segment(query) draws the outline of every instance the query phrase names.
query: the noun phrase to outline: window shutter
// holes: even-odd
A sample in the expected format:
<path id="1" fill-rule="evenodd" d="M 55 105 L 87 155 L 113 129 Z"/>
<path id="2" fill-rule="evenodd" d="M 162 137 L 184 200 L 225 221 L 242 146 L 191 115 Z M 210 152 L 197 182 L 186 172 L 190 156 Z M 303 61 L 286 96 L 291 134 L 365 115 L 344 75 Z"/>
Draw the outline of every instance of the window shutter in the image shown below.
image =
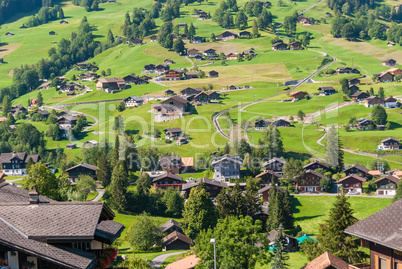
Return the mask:
<path id="1" fill-rule="evenodd" d="M 374 255 L 375 269 L 379 269 L 379 256 L 378 255 Z"/>
<path id="2" fill-rule="evenodd" d="M 391 260 L 388 260 L 386 261 L 387 265 L 387 269 L 391 269 Z"/>

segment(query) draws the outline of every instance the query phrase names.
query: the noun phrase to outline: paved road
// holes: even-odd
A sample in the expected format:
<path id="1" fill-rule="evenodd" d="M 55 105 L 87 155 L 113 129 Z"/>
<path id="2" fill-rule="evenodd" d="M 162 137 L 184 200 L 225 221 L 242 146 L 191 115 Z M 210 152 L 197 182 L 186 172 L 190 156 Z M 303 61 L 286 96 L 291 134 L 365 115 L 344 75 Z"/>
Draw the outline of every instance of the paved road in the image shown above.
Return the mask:
<path id="1" fill-rule="evenodd" d="M 164 254 L 158 256 L 152 260 L 150 265 L 151 265 L 152 268 L 160 268 L 160 267 L 162 264 L 168 257 L 184 253 L 187 251 L 182 251 L 180 252 L 176 252 Z"/>
<path id="2" fill-rule="evenodd" d="M 13 183 L 17 181 L 24 179 L 22 178 L 16 178 L 18 179 L 8 180 L 6 178 L 6 182 L 9 183 Z"/>
<path id="3" fill-rule="evenodd" d="M 105 192 L 105 189 L 97 189 L 96 192 L 97 190 L 98 194 L 92 201 L 99 201 L 103 196 Z"/>

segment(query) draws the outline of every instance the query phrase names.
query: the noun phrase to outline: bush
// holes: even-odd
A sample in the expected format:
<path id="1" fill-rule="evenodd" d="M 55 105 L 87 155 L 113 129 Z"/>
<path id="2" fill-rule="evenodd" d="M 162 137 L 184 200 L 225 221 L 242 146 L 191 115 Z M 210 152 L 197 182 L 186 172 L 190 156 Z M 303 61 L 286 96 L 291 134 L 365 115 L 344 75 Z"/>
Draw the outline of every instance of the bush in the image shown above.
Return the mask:
<path id="1" fill-rule="evenodd" d="M 326 73 L 331 75 L 336 73 L 336 70 L 332 69 L 328 69 Z"/>

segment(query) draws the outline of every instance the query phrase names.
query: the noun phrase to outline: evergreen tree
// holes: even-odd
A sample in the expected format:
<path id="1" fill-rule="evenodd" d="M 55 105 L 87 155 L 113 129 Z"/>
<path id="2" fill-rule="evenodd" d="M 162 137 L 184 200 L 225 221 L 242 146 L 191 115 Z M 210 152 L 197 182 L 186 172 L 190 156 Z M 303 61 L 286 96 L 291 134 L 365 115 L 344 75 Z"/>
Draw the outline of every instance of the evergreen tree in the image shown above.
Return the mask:
<path id="1" fill-rule="evenodd" d="M 402 198 L 402 181 L 398 182 L 396 190 L 396 193 L 394 197 L 393 198 L 393 202 L 395 202 Z"/>
<path id="2" fill-rule="evenodd" d="M 174 41 L 173 45 L 173 49 L 175 52 L 180 54 L 181 55 L 185 54 L 186 50 L 183 40 L 180 38 L 178 38 L 178 39 Z"/>
<path id="3" fill-rule="evenodd" d="M 340 83 L 342 87 L 342 92 L 345 94 L 347 94 L 349 90 L 349 83 L 347 79 L 345 78 L 344 78 L 340 80 Z"/>
<path id="4" fill-rule="evenodd" d="M 247 15 L 243 12 L 245 11 L 241 10 L 237 13 L 236 18 L 236 27 L 241 30 L 247 27 L 248 26 L 247 19 L 248 21 Z"/>
<path id="5" fill-rule="evenodd" d="M 112 45 L 115 41 L 113 33 L 112 33 L 111 29 L 109 29 L 107 37 L 107 43 L 108 45 Z"/>
<path id="6" fill-rule="evenodd" d="M 3 99 L 2 112 L 4 117 L 6 117 L 8 113 L 8 112 L 11 108 L 11 99 L 9 95 L 5 95 Z"/>
<path id="7" fill-rule="evenodd" d="M 252 35 L 255 39 L 256 38 L 259 36 L 258 24 L 256 20 L 254 18 L 253 22 L 252 31 Z"/>
<path id="8" fill-rule="evenodd" d="M 338 134 L 338 157 L 336 169 L 336 172 L 340 173 L 341 172 L 344 170 L 344 151 L 342 150 L 343 146 L 342 142 Z"/>
<path id="9" fill-rule="evenodd" d="M 109 162 L 106 154 L 103 152 L 98 160 L 96 173 L 97 179 L 101 181 L 103 187 L 105 188 L 110 185 L 111 181 L 111 170 Z"/>
<path id="10" fill-rule="evenodd" d="M 193 23 L 191 23 L 188 31 L 188 38 L 189 40 L 193 40 L 194 36 L 196 35 L 196 31 L 194 26 Z"/>
<path id="11" fill-rule="evenodd" d="M 120 159 L 120 144 L 119 137 L 120 136 L 116 135 L 115 142 L 115 144 L 113 152 L 113 158 L 112 163 L 114 167 L 117 165 Z"/>
<path id="12" fill-rule="evenodd" d="M 382 87 L 380 87 L 378 93 L 378 97 L 381 98 L 385 98 L 384 88 Z"/>
<path id="13" fill-rule="evenodd" d="M 210 199 L 208 193 L 204 187 L 200 185 L 191 189 L 190 195 L 187 201 L 184 206 L 183 215 L 183 227 L 185 231 L 187 236 L 192 239 L 195 239 L 202 230 L 206 230 L 210 228 L 214 228 L 217 222 L 218 215 L 213 203 Z"/>
<path id="14" fill-rule="evenodd" d="M 108 200 L 112 208 L 113 208 L 120 212 L 126 208 L 127 204 L 127 188 L 128 184 L 127 179 L 127 175 L 124 170 L 124 166 L 123 166 L 122 162 L 118 162 L 115 166 L 112 173 L 112 178 L 111 183 L 108 188 L 109 195 Z"/>
<path id="15" fill-rule="evenodd" d="M 289 264 L 285 261 L 289 260 L 289 255 L 287 254 L 286 247 L 288 243 L 286 238 L 285 238 L 282 225 L 278 225 L 280 226 L 277 229 L 277 235 L 274 242 L 272 251 L 273 253 L 272 257 L 273 259 L 271 264 L 270 264 L 272 269 L 284 269 L 289 268 L 288 266 Z"/>
<path id="16" fill-rule="evenodd" d="M 37 105 L 38 107 L 42 106 L 43 102 L 43 98 L 41 93 L 39 90 L 37 97 Z"/>
<path id="17" fill-rule="evenodd" d="M 367 256 L 359 247 L 359 244 L 353 236 L 344 233 L 344 230 L 358 221 L 353 215 L 353 211 L 350 204 L 345 196 L 341 196 L 337 196 L 333 208 L 330 209 L 329 219 L 319 227 L 319 235 L 317 236 L 318 246 L 323 251 L 320 253 L 327 251 L 347 262 L 351 264 L 362 262 Z"/>
<path id="18" fill-rule="evenodd" d="M 335 126 L 331 126 L 328 131 L 328 133 L 326 139 L 326 150 L 325 159 L 326 163 L 330 165 L 332 167 L 337 167 L 342 164 L 338 164 L 339 154 L 339 146 L 338 142 L 339 142 L 338 136 L 338 132 Z"/>
<path id="19" fill-rule="evenodd" d="M 173 38 L 171 34 L 168 34 L 164 44 L 163 46 L 168 49 L 171 49 L 173 46 Z"/>
<path id="20" fill-rule="evenodd" d="M 168 216 L 177 217 L 181 217 L 182 212 L 184 207 L 184 196 L 180 196 L 180 191 L 170 187 L 165 192 L 162 198 L 162 202 L 164 203 L 166 207 L 166 211 L 165 212 Z"/>
<path id="21" fill-rule="evenodd" d="M 29 169 L 31 166 L 32 165 L 35 163 L 33 162 L 32 158 L 29 158 L 29 159 L 26 166 L 26 170 L 29 174 Z"/>
<path id="22" fill-rule="evenodd" d="M 62 8 L 60 8 L 59 13 L 59 19 L 61 19 L 61 20 L 65 18 L 64 16 L 64 12 Z"/>
<path id="23" fill-rule="evenodd" d="M 214 33 L 211 33 L 211 37 L 210 38 L 213 43 L 216 39 L 216 37 Z"/>
<path id="24" fill-rule="evenodd" d="M 151 188 L 152 184 L 152 180 L 149 175 L 148 173 L 141 173 L 136 183 L 137 187 L 137 193 L 142 194 L 148 195 L 149 193 L 149 189 Z"/>

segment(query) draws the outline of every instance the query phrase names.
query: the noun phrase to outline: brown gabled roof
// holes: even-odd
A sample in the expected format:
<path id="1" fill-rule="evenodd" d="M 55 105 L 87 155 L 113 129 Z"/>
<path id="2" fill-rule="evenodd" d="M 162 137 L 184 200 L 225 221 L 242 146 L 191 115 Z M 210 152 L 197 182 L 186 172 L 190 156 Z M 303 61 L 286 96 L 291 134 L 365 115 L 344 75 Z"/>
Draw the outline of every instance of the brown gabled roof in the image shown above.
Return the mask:
<path id="1" fill-rule="evenodd" d="M 172 227 L 174 227 L 174 226 L 179 228 L 182 229 L 181 225 L 180 224 L 180 223 L 173 219 L 171 219 L 169 220 L 160 226 L 159 225 L 159 229 L 163 232 L 164 232 Z"/>
<path id="2" fill-rule="evenodd" d="M 321 162 L 317 160 L 313 160 L 315 161 L 309 163 L 303 167 L 305 169 L 314 164 L 318 164 L 325 167 L 329 169 L 330 167 L 329 165 Z"/>
<path id="3" fill-rule="evenodd" d="M 178 127 L 174 128 L 170 128 L 164 129 L 165 133 L 166 131 L 170 133 L 175 133 L 182 132 L 184 131 L 180 128 L 176 128 Z"/>
<path id="4" fill-rule="evenodd" d="M 279 174 L 271 170 L 265 170 L 265 171 L 257 175 L 255 178 L 259 178 L 267 174 L 270 174 L 278 178 L 279 178 L 283 177 Z"/>
<path id="5" fill-rule="evenodd" d="M 182 181 L 182 177 L 174 174 L 168 173 L 163 175 L 162 175 L 155 178 L 154 178 L 152 182 L 154 183 L 162 179 L 169 178 L 180 181 Z"/>
<path id="6" fill-rule="evenodd" d="M 269 232 L 267 237 L 270 242 L 274 242 L 278 234 L 278 231 L 277 230 L 273 230 Z M 296 240 L 297 239 L 285 233 L 282 234 L 287 238 L 291 238 Z"/>
<path id="7" fill-rule="evenodd" d="M 349 264 L 339 258 L 328 252 L 326 252 L 321 255 L 312 261 L 307 264 L 307 265 L 302 268 L 305 269 L 322 269 L 331 268 L 333 267 L 337 269 L 347 269 L 349 268 Z"/>
<path id="8" fill-rule="evenodd" d="M 167 103 L 171 100 L 173 100 L 180 103 L 184 104 L 188 104 L 189 102 L 186 100 L 178 96 L 175 96 L 171 97 L 168 99 L 160 103 L 162 104 Z"/>
<path id="9" fill-rule="evenodd" d="M 401 140 L 397 138 L 388 137 L 388 138 L 381 140 L 382 143 L 386 142 L 390 140 L 394 140 L 395 141 L 400 142 Z"/>
<path id="10" fill-rule="evenodd" d="M 402 251 L 402 238 L 401 234 L 402 220 L 401 216 L 402 214 L 402 199 L 401 199 L 368 217 L 364 219 L 359 221 L 353 225 L 347 228 L 344 232 L 346 233 L 389 248 L 395 250 Z"/>
<path id="11" fill-rule="evenodd" d="M 272 189 L 272 185 L 270 184 L 258 190 L 259 195 L 260 194 L 266 191 L 270 191 L 268 190 Z M 276 185 L 276 189 L 283 192 L 286 190 L 282 188 L 283 187 L 277 186 Z"/>
<path id="12" fill-rule="evenodd" d="M 277 157 L 274 157 L 268 161 L 262 164 L 264 165 L 261 166 L 265 167 L 265 166 L 277 161 L 278 162 L 283 163 L 281 164 L 285 164 L 286 162 L 285 160 Z"/>
<path id="13" fill-rule="evenodd" d="M 361 171 L 365 173 L 368 173 L 369 172 L 369 168 L 368 170 L 367 168 L 362 166 L 358 164 L 356 164 L 344 170 L 343 172 L 347 172 L 345 171 L 349 170 L 353 168 L 356 168 Z"/>
<path id="14" fill-rule="evenodd" d="M 304 172 L 299 175 L 298 175 L 293 178 L 298 178 L 306 174 L 310 173 L 321 178 L 327 178 L 326 176 L 321 174 L 322 173 L 317 172 L 314 170 L 308 169 L 310 170 L 308 170 Z"/>
<path id="15" fill-rule="evenodd" d="M 191 239 L 185 235 L 176 231 L 173 231 L 173 232 L 166 236 L 162 239 L 162 245 L 165 246 L 169 245 L 174 242 L 178 240 L 179 240 L 187 244 L 192 245 L 193 245 L 193 243 Z"/>
<path id="16" fill-rule="evenodd" d="M 112 220 L 102 220 L 96 227 L 95 233 L 95 237 L 101 238 L 102 241 L 108 244 L 112 244 L 115 240 L 118 236 L 119 237 L 124 228 L 123 224 L 116 222 Z"/>
<path id="17" fill-rule="evenodd" d="M 78 167 L 84 167 L 88 169 L 96 171 L 98 168 L 97 166 L 88 164 L 86 163 L 81 163 L 77 165 L 69 168 L 65 170 L 67 171 L 65 172 L 67 172 L 74 169 Z"/>
<path id="18" fill-rule="evenodd" d="M 366 179 L 357 175 L 353 174 L 350 175 L 345 177 L 339 180 L 338 182 L 342 182 L 347 179 L 352 178 L 353 178 L 362 182 L 366 182 Z"/>
<path id="19" fill-rule="evenodd" d="M 396 184 L 397 184 L 402 180 L 398 178 L 391 175 L 388 175 L 383 177 L 379 179 L 378 179 L 372 183 L 377 183 L 385 179 L 389 180 L 395 183 Z"/>
<path id="20" fill-rule="evenodd" d="M 28 196 L 29 191 L 18 187 L 16 185 L 10 184 L 6 182 L 2 182 L 4 183 L 0 183 L 0 203 L 15 203 L 28 202 L 29 200 L 29 194 Z M 44 196 L 39 196 L 39 201 L 44 203 L 55 202 L 55 201 L 51 199 Z"/>

